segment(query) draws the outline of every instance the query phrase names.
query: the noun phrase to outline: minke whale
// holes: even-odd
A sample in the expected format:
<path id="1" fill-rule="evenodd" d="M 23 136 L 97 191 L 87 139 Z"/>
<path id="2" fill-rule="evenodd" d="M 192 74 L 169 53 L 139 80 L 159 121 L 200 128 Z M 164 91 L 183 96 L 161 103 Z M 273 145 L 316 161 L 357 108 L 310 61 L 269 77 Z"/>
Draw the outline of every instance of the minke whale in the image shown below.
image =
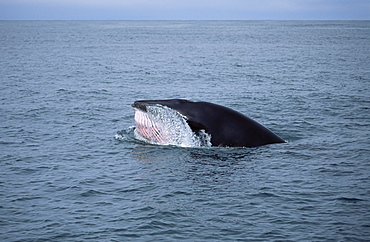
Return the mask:
<path id="1" fill-rule="evenodd" d="M 150 118 L 151 116 L 146 114 L 153 107 L 162 107 L 168 109 L 175 110 L 191 129 L 192 132 L 196 135 L 204 134 L 204 132 L 210 136 L 210 140 L 211 146 L 228 147 L 256 147 L 269 144 L 286 142 L 268 129 L 257 122 L 236 111 L 226 107 L 212 103 L 206 102 L 195 102 L 183 99 L 170 99 L 168 100 L 142 100 L 136 101 L 131 105 L 136 111 L 135 115 L 136 127 L 137 132 L 147 140 L 160 144 L 166 140 L 164 132 L 166 128 L 163 123 L 160 124 Z"/>

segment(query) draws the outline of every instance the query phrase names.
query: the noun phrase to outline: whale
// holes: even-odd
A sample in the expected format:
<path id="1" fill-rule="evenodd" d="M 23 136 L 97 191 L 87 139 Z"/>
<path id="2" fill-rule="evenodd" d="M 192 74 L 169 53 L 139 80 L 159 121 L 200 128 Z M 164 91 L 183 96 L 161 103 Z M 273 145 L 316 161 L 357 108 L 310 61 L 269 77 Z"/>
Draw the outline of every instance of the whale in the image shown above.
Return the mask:
<path id="1" fill-rule="evenodd" d="M 239 112 L 227 107 L 209 102 L 199 101 L 191 101 L 184 99 L 168 99 L 166 100 L 141 100 L 135 101 L 131 106 L 139 113 L 135 114 L 136 127 L 139 133 L 148 140 L 152 140 L 160 144 L 164 139 L 161 134 L 166 127 L 159 127 L 155 120 L 151 120 L 150 116 L 145 114 L 153 107 L 161 107 L 175 111 L 186 123 L 194 134 L 198 135 L 203 132 L 209 135 L 211 146 L 226 147 L 255 147 L 277 143 L 285 143 L 285 141 L 267 128 L 255 121 Z"/>

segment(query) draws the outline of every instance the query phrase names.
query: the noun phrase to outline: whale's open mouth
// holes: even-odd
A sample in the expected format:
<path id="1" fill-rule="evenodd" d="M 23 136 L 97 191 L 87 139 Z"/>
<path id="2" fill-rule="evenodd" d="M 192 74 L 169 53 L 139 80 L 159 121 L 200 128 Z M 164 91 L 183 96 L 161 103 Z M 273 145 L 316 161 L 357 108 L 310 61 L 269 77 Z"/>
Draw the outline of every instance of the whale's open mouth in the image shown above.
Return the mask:
<path id="1" fill-rule="evenodd" d="M 155 143 L 166 143 L 168 139 L 169 138 L 163 123 L 162 124 L 161 120 L 150 114 L 139 109 L 135 109 L 135 113 L 136 131 L 143 138 L 150 142 L 151 141 Z"/>
<path id="2" fill-rule="evenodd" d="M 187 118 L 175 110 L 163 105 L 136 102 L 132 105 L 135 111 L 135 123 L 136 121 L 135 137 L 140 140 L 153 144 L 168 145 L 172 145 L 185 147 L 204 146 L 211 146 L 210 135 L 203 132 L 194 133 L 187 123 Z"/>

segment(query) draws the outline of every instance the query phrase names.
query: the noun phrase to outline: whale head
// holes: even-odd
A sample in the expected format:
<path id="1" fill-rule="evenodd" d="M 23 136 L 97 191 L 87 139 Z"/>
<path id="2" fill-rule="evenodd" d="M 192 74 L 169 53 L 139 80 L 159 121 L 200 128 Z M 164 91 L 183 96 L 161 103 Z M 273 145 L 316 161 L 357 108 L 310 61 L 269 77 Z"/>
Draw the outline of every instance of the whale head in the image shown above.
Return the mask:
<path id="1" fill-rule="evenodd" d="M 166 144 L 184 146 L 211 146 L 210 141 L 210 137 L 205 134 L 203 126 L 194 122 L 186 116 L 186 104 L 191 104 L 192 102 L 182 99 L 174 99 L 172 100 L 149 100 L 135 101 L 132 105 L 135 111 L 136 137 L 147 142 L 157 144 Z"/>

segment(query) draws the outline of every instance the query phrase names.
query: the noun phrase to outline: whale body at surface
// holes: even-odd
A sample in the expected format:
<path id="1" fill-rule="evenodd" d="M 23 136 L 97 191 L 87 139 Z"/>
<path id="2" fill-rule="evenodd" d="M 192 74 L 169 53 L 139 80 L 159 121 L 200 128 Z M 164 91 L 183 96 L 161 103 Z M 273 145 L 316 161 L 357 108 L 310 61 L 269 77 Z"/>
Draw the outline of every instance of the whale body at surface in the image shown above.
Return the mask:
<path id="1" fill-rule="evenodd" d="M 265 127 L 253 120 L 238 112 L 223 106 L 207 102 L 194 102 L 183 99 L 171 99 L 167 100 L 145 100 L 135 101 L 132 105 L 139 113 L 134 115 L 137 126 L 138 132 L 148 140 L 156 139 L 157 144 L 162 142 L 165 138 L 166 127 L 151 119 L 149 113 L 152 107 L 165 107 L 176 111 L 179 115 L 189 126 L 194 134 L 198 135 L 204 132 L 210 135 L 210 142 L 212 146 L 231 147 L 254 147 L 276 143 L 284 143 L 285 141 Z"/>

